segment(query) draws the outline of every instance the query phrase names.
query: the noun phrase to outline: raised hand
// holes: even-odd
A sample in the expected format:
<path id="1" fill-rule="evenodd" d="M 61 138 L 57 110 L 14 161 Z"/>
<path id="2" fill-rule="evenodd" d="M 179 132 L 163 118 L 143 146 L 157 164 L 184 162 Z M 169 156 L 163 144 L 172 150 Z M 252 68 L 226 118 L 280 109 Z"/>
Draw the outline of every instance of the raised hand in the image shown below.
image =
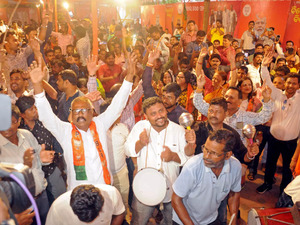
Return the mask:
<path id="1" fill-rule="evenodd" d="M 230 48 L 227 54 L 227 59 L 228 59 L 230 63 L 235 63 L 235 51 L 231 49 Z"/>
<path id="2" fill-rule="evenodd" d="M 264 101 L 264 102 L 268 102 L 271 98 L 272 89 L 266 85 L 266 81 L 264 79 L 262 87 L 262 94 Z"/>
<path id="3" fill-rule="evenodd" d="M 45 144 L 42 144 L 41 146 L 42 148 L 40 152 L 40 158 L 42 163 L 52 163 L 54 158 L 55 151 L 45 150 Z"/>
<path id="4" fill-rule="evenodd" d="M 157 49 L 150 51 L 150 53 L 148 57 L 148 63 L 153 64 L 158 57 L 159 59 L 160 53 L 161 52 Z"/>
<path id="5" fill-rule="evenodd" d="M 268 51 L 267 50 L 262 61 L 262 66 L 267 66 L 272 62 L 274 53 L 272 49 L 271 47 Z"/>
<path id="6" fill-rule="evenodd" d="M 128 64 L 129 64 L 128 68 L 128 72 L 126 78 L 127 81 L 132 82 L 133 82 L 133 78 L 135 74 L 136 70 L 136 65 L 138 61 L 138 56 L 133 52 L 132 52 L 129 57 L 128 60 Z"/>
<path id="7" fill-rule="evenodd" d="M 32 64 L 31 64 L 29 72 L 31 80 L 33 84 L 37 84 L 41 83 L 44 77 L 45 70 L 45 66 L 43 70 L 42 69 L 42 60 L 40 56 L 38 59 L 39 64 L 35 61 L 34 60 Z"/>
<path id="8" fill-rule="evenodd" d="M 197 77 L 197 89 L 203 89 L 204 86 L 206 82 L 205 76 L 203 71 L 202 69 L 202 73 Z"/>
<path id="9" fill-rule="evenodd" d="M 99 101 L 100 99 L 104 100 L 103 99 L 100 92 L 96 90 L 96 91 L 91 92 L 86 94 L 85 97 L 86 97 L 92 102 Z"/>
<path id="10" fill-rule="evenodd" d="M 96 73 L 100 67 L 100 65 L 98 63 L 97 56 L 95 55 L 90 55 L 87 60 L 87 69 L 89 73 L 89 75 L 95 75 Z"/>
<path id="11" fill-rule="evenodd" d="M 203 49 L 202 47 L 199 55 L 199 58 L 197 59 L 202 58 L 203 59 L 208 53 L 208 49 L 204 47 Z"/>

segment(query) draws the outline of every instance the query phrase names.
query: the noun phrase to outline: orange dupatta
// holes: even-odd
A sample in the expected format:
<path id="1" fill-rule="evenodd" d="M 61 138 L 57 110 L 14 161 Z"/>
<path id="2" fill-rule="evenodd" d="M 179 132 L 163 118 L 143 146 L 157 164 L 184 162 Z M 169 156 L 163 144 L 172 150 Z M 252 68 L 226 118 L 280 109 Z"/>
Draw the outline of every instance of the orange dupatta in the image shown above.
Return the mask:
<path id="1" fill-rule="evenodd" d="M 81 134 L 73 123 L 71 123 L 73 129 L 72 130 L 72 139 L 73 159 L 74 167 L 76 175 L 76 180 L 87 180 L 87 177 L 85 167 L 85 162 L 84 149 L 83 142 Z M 99 137 L 98 133 L 96 129 L 96 126 L 94 121 L 92 121 L 89 127 L 90 130 L 93 136 L 93 139 L 97 149 L 101 163 L 103 171 L 103 175 L 105 183 L 107 184 L 111 184 L 111 179 L 110 174 L 108 170 L 106 157 L 101 143 Z"/>

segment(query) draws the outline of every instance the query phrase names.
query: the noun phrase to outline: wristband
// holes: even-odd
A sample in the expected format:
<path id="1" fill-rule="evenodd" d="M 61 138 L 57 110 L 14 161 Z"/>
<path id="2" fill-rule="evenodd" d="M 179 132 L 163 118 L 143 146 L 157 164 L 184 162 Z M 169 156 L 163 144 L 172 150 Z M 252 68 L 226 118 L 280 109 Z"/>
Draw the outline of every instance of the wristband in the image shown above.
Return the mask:
<path id="1" fill-rule="evenodd" d="M 203 88 L 198 88 L 197 86 L 196 91 L 202 92 L 203 90 Z"/>
<path id="2" fill-rule="evenodd" d="M 246 155 L 249 160 L 251 160 L 255 159 L 255 156 L 252 157 L 252 158 L 248 156 L 248 151 Z"/>
<path id="3" fill-rule="evenodd" d="M 148 62 L 147 62 L 146 66 L 151 67 L 153 67 L 153 64 L 152 64 Z"/>
<path id="4" fill-rule="evenodd" d="M 96 74 L 92 75 L 89 75 L 89 77 L 96 77 Z"/>
<path id="5" fill-rule="evenodd" d="M 41 27 L 47 28 L 49 26 L 45 25 L 41 25 Z"/>

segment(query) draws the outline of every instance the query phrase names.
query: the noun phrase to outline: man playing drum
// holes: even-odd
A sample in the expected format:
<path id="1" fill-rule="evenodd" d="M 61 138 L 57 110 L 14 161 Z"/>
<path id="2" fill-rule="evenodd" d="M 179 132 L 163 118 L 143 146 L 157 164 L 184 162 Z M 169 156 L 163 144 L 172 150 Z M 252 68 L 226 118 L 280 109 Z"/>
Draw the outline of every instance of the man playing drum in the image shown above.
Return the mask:
<path id="1" fill-rule="evenodd" d="M 222 224 L 218 220 L 218 209 L 221 203 L 229 193 L 228 203 L 229 209 L 233 219 L 232 224 L 236 225 L 236 220 L 239 206 L 241 185 L 241 163 L 235 158 L 231 157 L 235 139 L 233 133 L 226 129 L 220 129 L 211 133 L 202 148 L 203 153 L 200 154 L 193 157 L 185 164 L 181 173 L 173 185 L 172 205 L 176 213 L 173 216 L 174 225 L 181 224 L 213 225 Z M 202 205 L 201 210 L 199 210 L 199 205 Z"/>
<path id="2" fill-rule="evenodd" d="M 147 167 L 153 168 L 161 171 L 170 184 L 169 185 L 169 190 L 162 201 L 164 208 L 162 211 L 164 218 L 161 224 L 172 224 L 171 188 L 171 186 L 175 181 L 179 174 L 179 167 L 185 163 L 188 157 L 185 155 L 185 151 L 191 148 L 195 148 L 195 135 L 192 131 L 186 135 L 193 135 L 192 142 L 186 142 L 184 128 L 167 119 L 167 111 L 164 106 L 161 99 L 157 97 L 152 97 L 147 99 L 143 103 L 143 110 L 147 120 L 139 121 L 133 128 L 126 141 L 126 155 L 133 157 L 137 157 L 137 169 L 140 173 L 147 170 Z M 131 224 L 136 225 L 146 225 L 155 208 L 155 206 L 146 205 L 144 201 L 134 196 L 132 205 L 133 211 Z M 159 183 L 154 185 L 160 185 Z M 135 193 L 137 196 L 139 193 Z"/>

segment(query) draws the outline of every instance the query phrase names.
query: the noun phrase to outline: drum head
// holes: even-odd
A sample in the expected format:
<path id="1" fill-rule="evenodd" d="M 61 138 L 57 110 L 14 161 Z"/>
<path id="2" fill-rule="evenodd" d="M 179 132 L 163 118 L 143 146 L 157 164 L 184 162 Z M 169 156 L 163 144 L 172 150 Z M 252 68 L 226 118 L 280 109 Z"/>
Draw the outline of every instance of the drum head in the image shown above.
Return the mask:
<path id="1" fill-rule="evenodd" d="M 248 214 L 248 225 L 261 225 L 261 224 L 259 216 L 257 212 L 253 207 L 252 210 L 251 208 Z"/>
<path id="2" fill-rule="evenodd" d="M 144 204 L 149 206 L 153 206 L 157 205 L 162 202 L 166 194 L 167 185 L 166 187 L 166 181 L 163 174 L 157 170 L 152 168 L 146 168 L 139 171 L 134 178 L 133 183 L 133 191 L 137 199 Z"/>

